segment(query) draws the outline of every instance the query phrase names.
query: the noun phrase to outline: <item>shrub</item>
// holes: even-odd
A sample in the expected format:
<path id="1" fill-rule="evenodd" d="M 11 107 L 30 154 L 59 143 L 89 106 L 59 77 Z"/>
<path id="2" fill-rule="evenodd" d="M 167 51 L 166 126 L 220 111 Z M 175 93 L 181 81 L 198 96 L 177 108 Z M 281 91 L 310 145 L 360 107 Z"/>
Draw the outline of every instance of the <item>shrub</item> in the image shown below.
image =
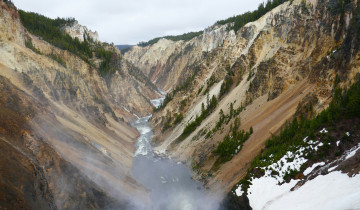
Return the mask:
<path id="1" fill-rule="evenodd" d="M 175 125 L 180 123 L 183 119 L 183 114 L 181 113 L 178 114 L 178 112 L 175 116 L 175 119 L 173 123 Z"/>
<path id="2" fill-rule="evenodd" d="M 66 63 L 65 62 L 61 57 L 54 54 L 51 54 L 47 55 L 48 57 L 56 61 L 63 66 L 66 67 Z"/>
<path id="3" fill-rule="evenodd" d="M 195 131 L 198 126 L 200 126 L 202 121 L 214 111 L 217 105 L 217 100 L 214 94 L 210 100 L 209 98 L 207 104 L 208 102 L 206 109 L 204 104 L 202 104 L 202 110 L 200 116 L 197 116 L 196 114 L 195 120 L 190 123 L 187 124 L 184 129 L 182 133 L 178 139 L 178 141 L 182 141 L 183 140 L 187 137 L 194 131 Z"/>
<path id="4" fill-rule="evenodd" d="M 219 98 L 221 98 L 229 91 L 232 84 L 233 84 L 233 80 L 232 77 L 227 75 L 224 80 L 222 84 L 220 89 Z"/>
<path id="5" fill-rule="evenodd" d="M 42 54 L 39 49 L 36 48 L 33 44 L 31 38 L 29 38 L 25 40 L 25 46 L 35 52 L 35 53 Z"/>
<path id="6" fill-rule="evenodd" d="M 215 153 L 219 154 L 219 158 L 217 162 L 219 162 L 217 164 L 225 162 L 231 160 L 233 156 L 240 152 L 244 142 L 249 139 L 251 133 L 250 131 L 246 132 L 244 132 L 244 130 L 237 131 L 240 125 L 240 120 L 241 119 L 237 118 L 233 127 L 232 126 L 231 124 L 230 129 L 231 135 L 230 133 L 226 135 L 223 141 L 219 143 L 215 151 Z"/>

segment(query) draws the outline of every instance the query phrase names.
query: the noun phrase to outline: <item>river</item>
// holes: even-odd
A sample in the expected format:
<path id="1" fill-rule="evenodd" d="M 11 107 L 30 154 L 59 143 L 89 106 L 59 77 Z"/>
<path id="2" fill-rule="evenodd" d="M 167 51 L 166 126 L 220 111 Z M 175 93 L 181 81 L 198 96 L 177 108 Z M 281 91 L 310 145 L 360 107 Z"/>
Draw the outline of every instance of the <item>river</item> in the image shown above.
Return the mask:
<path id="1" fill-rule="evenodd" d="M 150 194 L 151 206 L 147 209 L 187 210 L 192 210 L 199 209 L 214 210 L 218 208 L 218 197 L 206 191 L 201 183 L 192 179 L 192 171 L 182 163 L 173 161 L 171 158 L 156 155 L 153 150 L 150 142 L 153 136 L 153 132 L 147 121 L 152 117 L 150 115 L 139 119 L 133 124 L 136 127 L 140 134 L 136 144 L 137 149 L 133 158 L 132 173 L 136 180 L 150 190 Z M 155 106 L 159 106 L 166 97 L 162 97 L 151 101 Z"/>

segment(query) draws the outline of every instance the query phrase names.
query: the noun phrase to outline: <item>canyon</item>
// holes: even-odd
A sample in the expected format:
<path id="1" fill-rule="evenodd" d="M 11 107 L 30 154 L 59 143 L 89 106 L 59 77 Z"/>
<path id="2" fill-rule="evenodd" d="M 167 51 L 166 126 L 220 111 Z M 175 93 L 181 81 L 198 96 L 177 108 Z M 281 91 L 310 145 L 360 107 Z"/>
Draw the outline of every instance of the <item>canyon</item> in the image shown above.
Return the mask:
<path id="1" fill-rule="evenodd" d="M 349 81 L 345 86 L 356 80 L 356 76 L 359 72 L 358 54 L 353 49 L 349 56 L 350 60 L 345 64 L 337 58 L 344 56 L 345 52 L 337 50 L 345 44 L 350 32 L 349 21 L 342 22 L 328 11 L 329 1 L 295 1 L 283 3 L 254 22 L 248 23 L 237 32 L 227 30 L 228 25 L 215 25 L 205 29 L 203 35 L 186 42 L 182 41 L 175 42 L 163 39 L 152 45 L 145 47 L 134 47 L 123 56 L 139 67 L 157 86 L 167 91 L 174 90 L 185 78 L 197 73 L 188 90 L 177 92 L 164 109 L 153 115 L 152 124 L 155 129 L 156 150 L 169 153 L 175 158 L 188 163 L 188 165 L 197 164 L 199 178 L 205 180 L 208 186 L 216 189 L 225 187 L 228 191 L 245 175 L 252 160 L 264 147 L 265 141 L 273 134 L 277 134 L 287 120 L 291 120 L 298 108 L 299 103 L 316 98 L 315 110 L 320 111 L 327 107 L 331 99 L 334 81 L 337 73 Z M 245 143 L 240 152 L 214 172 L 213 167 L 216 161 L 213 152 L 217 144 L 229 131 L 229 127 L 225 127 L 208 138 L 204 134 L 215 127 L 216 122 L 220 117 L 220 109 L 227 115 L 230 111 L 230 104 L 236 109 L 243 105 L 247 108 L 240 113 L 241 127 L 246 130 L 253 126 L 255 132 Z M 201 112 L 201 104 L 206 102 L 208 95 L 219 97 L 221 84 L 232 74 L 234 82 L 230 91 L 223 97 L 216 108 L 191 135 L 179 143 L 175 141 L 181 134 L 185 126 Z M 184 119 L 168 131 L 162 132 L 161 129 L 168 119 L 169 113 L 184 113 Z M 346 19 L 352 16 L 351 12 L 342 15 Z M 211 84 L 210 79 L 214 74 L 216 81 Z M 210 89 L 205 93 L 206 86 Z M 234 123 L 233 118 L 228 124 Z"/>
<path id="2" fill-rule="evenodd" d="M 268 142 L 273 136 L 280 135 L 293 119 L 316 119 L 316 114 L 331 108 L 337 89 L 348 90 L 360 81 L 359 2 L 355 0 L 349 1 L 339 12 L 336 0 L 297 0 L 287 1 L 275 7 L 255 21 L 248 23 L 235 32 L 232 28 L 234 23 L 217 23 L 205 29 L 202 34 L 187 40 L 174 41 L 164 38 L 146 46 L 133 46 L 122 52 L 113 45 L 100 42 L 97 34 L 76 23 L 61 29 L 79 42 L 85 42 L 88 35 L 94 46 L 113 52 L 110 69 L 116 69 L 110 74 L 103 74 L 100 70 L 103 61 L 95 53 L 87 60 L 74 53 L 56 46 L 33 34 L 23 25 L 17 8 L 9 1 L 0 0 L 0 154 L 0 207 L 7 209 L 156 209 L 164 207 L 170 208 L 259 209 L 267 207 L 276 209 L 288 197 L 256 200 L 263 179 L 271 178 L 271 168 L 253 168 L 254 161 L 269 150 Z M 338 157 L 328 155 L 324 164 L 319 164 L 308 157 L 307 167 L 326 169 L 326 173 L 319 170 L 305 173 L 306 167 L 292 166 L 297 173 L 281 185 L 290 199 L 289 191 L 299 185 L 301 190 L 295 192 L 306 194 L 305 181 L 312 177 L 307 183 L 320 183 L 323 175 L 345 178 L 339 171 L 350 174 L 357 187 L 360 150 L 356 149 L 359 142 L 359 128 L 350 124 L 358 125 L 358 117 L 339 120 L 339 126 L 328 125 L 330 133 L 340 139 L 338 143 L 330 142 L 334 151 L 340 146 Z M 236 136 L 247 136 L 230 155 L 222 157 L 218 146 Z M 248 189 L 254 194 L 243 194 L 244 179 L 254 173 L 253 186 Z M 320 148 L 324 143 L 320 139 L 326 139 L 319 129 L 313 139 Z M 187 200 L 173 191 L 180 188 L 184 191 L 183 195 L 193 204 L 200 200 L 196 206 L 181 202 Z M 360 195 L 343 190 L 354 197 L 353 202 L 341 207 L 356 207 L 356 200 Z M 286 160 L 295 159 L 292 154 L 301 154 L 294 151 L 283 156 Z M 306 150 L 312 151 L 314 144 L 304 140 Z M 336 175 L 328 168 L 337 168 Z M 351 133 L 347 136 L 340 127 Z M 360 106 L 355 96 L 355 106 Z M 305 150 L 297 147 L 298 152 Z M 273 186 L 270 180 L 267 185 Z"/>

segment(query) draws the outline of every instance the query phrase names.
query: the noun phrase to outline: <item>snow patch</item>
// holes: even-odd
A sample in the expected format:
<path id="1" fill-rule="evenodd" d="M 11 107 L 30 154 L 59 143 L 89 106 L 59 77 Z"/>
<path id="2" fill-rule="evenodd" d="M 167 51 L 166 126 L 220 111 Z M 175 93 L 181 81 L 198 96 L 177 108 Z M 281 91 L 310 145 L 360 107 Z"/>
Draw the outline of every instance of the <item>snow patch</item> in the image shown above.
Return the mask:
<path id="1" fill-rule="evenodd" d="M 317 151 L 319 147 L 323 146 L 324 145 L 321 141 L 318 145 L 313 148 L 316 152 Z"/>
<path id="2" fill-rule="evenodd" d="M 319 132 L 322 133 L 328 133 L 328 131 L 324 128 Z"/>
<path id="3" fill-rule="evenodd" d="M 304 149 L 306 148 L 300 148 L 299 150 L 294 153 L 289 151 L 278 161 L 277 162 L 270 165 L 261 169 L 265 169 L 265 177 L 274 177 L 277 181 L 279 183 L 284 182 L 284 177 L 289 170 L 294 170 L 299 171 L 301 166 L 308 160 L 303 157 L 302 157 Z M 274 175 L 274 171 L 279 174 Z"/>
<path id="4" fill-rule="evenodd" d="M 341 141 L 339 139 L 336 143 L 336 144 L 338 147 Z"/>
<path id="5" fill-rule="evenodd" d="M 328 171 L 329 172 L 333 171 L 336 167 L 337 169 L 337 164 L 336 166 L 329 168 Z"/>
<path id="6" fill-rule="evenodd" d="M 242 196 L 244 192 L 243 190 L 242 192 L 242 185 L 239 185 L 237 189 L 236 188 L 235 192 L 237 196 Z"/>
<path id="7" fill-rule="evenodd" d="M 297 180 L 290 180 L 290 183 L 284 183 L 284 175 L 291 170 L 300 170 L 300 167 L 307 161 L 304 157 L 307 151 L 314 150 L 316 151 L 325 144 L 319 141 L 309 140 L 307 136 L 303 141 L 308 146 L 298 147 L 296 152 L 289 151 L 278 161 L 266 167 L 262 167 L 266 174 L 260 178 L 251 179 L 251 184 L 248 190 L 248 196 L 251 206 L 254 210 L 261 209 L 277 209 L 275 210 L 289 209 L 359 209 L 360 205 L 360 174 L 356 174 L 351 177 L 338 171 L 334 171 L 337 167 L 339 162 L 334 167 L 329 168 L 334 162 L 327 164 L 323 162 L 316 163 L 306 169 L 303 173 L 307 177 L 315 168 L 320 166 L 327 167 L 330 174 L 324 175 L 319 175 L 312 180 L 308 180 L 302 185 L 297 185 Z M 360 143 L 348 151 L 337 161 L 344 161 L 354 156 L 360 149 Z M 236 189 L 236 194 L 242 195 L 241 186 Z M 328 132 L 324 127 L 319 133 L 326 133 Z M 341 140 L 337 140 L 336 145 L 339 146 Z M 346 135 L 350 135 L 347 131 Z M 278 183 L 283 183 L 282 186 Z"/>
<path id="8" fill-rule="evenodd" d="M 281 185 L 278 185 L 278 181 L 275 179 L 271 177 L 261 177 L 263 178 L 259 178 L 252 180 L 252 184 L 248 190 L 248 197 L 250 202 L 250 206 L 255 210 L 259 209 L 259 210 L 264 208 L 269 201 L 277 200 L 277 199 L 281 198 L 281 196 L 287 192 L 289 192 L 291 188 L 295 185 L 296 181 L 292 180 L 291 181 L 290 183 L 286 183 Z"/>
<path id="9" fill-rule="evenodd" d="M 355 149 L 350 152 L 346 157 L 345 160 L 349 159 L 349 158 L 353 157 L 360 148 L 360 143 L 359 146 Z"/>
<path id="10" fill-rule="evenodd" d="M 255 181 L 250 188 L 252 193 L 249 197 L 250 203 L 254 210 L 261 209 L 265 209 L 269 210 L 274 209 L 278 210 L 287 209 L 297 210 L 298 209 L 315 209 L 358 209 L 360 205 L 360 175 L 357 175 L 351 178 L 340 172 L 336 171 L 326 175 L 320 175 L 314 179 L 307 182 L 302 186 L 293 191 L 289 191 L 289 188 L 293 185 L 287 184 L 284 186 L 279 186 L 272 182 L 264 182 L 269 178 L 265 178 L 261 181 Z"/>
<path id="11" fill-rule="evenodd" d="M 305 170 L 303 174 L 306 176 L 313 171 L 313 169 L 319 166 L 324 166 L 325 164 L 325 162 L 319 162 L 321 163 L 316 163 L 314 164 L 310 167 Z"/>
<path id="12" fill-rule="evenodd" d="M 304 138 L 303 141 L 305 144 L 307 142 L 308 136 Z"/>

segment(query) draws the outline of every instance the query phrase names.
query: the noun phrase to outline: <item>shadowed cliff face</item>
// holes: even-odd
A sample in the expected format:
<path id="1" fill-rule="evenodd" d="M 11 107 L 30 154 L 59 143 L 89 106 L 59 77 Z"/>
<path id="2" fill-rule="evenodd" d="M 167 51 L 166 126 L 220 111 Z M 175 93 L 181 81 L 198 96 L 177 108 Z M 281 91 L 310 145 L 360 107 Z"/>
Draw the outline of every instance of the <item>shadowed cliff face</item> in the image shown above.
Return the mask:
<path id="1" fill-rule="evenodd" d="M 163 39 L 155 44 L 145 47 L 134 47 L 123 56 L 142 69 L 156 85 L 170 93 L 176 89 L 172 98 L 165 108 L 155 113 L 151 122 L 155 129 L 154 139 L 160 152 L 168 152 L 174 157 L 184 161 L 198 170 L 198 177 L 213 188 L 224 187 L 229 190 L 244 176 L 252 160 L 262 149 L 266 140 L 272 133 L 276 134 L 285 122 L 293 117 L 300 102 L 315 97 L 313 109 L 319 111 L 325 108 L 331 100 L 336 77 L 341 78 L 341 87 L 346 87 L 355 80 L 356 75 L 359 71 L 359 50 L 357 26 L 358 19 L 355 14 L 358 9 L 358 1 L 341 11 L 336 6 L 338 1 L 330 0 L 310 0 L 306 1 L 297 0 L 284 3 L 266 14 L 257 21 L 249 23 L 236 32 L 226 30 L 226 26 L 215 25 L 205 30 L 203 35 L 186 42 L 182 41 L 176 42 Z M 237 116 L 241 122 L 240 129 L 248 130 L 252 126 L 255 131 L 239 153 L 235 154 L 230 161 L 220 165 L 215 164 L 218 156 L 214 151 L 219 142 L 230 132 L 230 125 L 234 124 L 235 116 L 227 124 L 212 132 L 220 118 L 220 110 L 227 116 L 231 113 L 231 107 L 235 110 L 242 106 L 246 108 Z M 186 125 L 202 114 L 202 102 L 206 107 L 208 94 L 218 97 L 217 107 L 188 137 L 181 141 L 176 141 L 183 131 Z M 183 113 L 183 118 L 180 123 L 175 121 L 175 113 Z M 221 87 L 224 83 L 229 86 L 222 92 Z M 191 78 L 191 83 L 185 83 L 187 78 Z"/>
<path id="2" fill-rule="evenodd" d="M 0 175 L 1 179 L 0 186 L 0 207 L 7 209 L 62 209 L 66 208 L 75 209 L 103 209 L 119 207 L 124 207 L 127 205 L 125 201 L 120 201 L 110 197 L 107 193 L 78 169 L 62 157 L 46 142 L 47 140 L 33 132 L 31 127 L 36 123 L 34 118 L 39 113 L 52 117 L 47 108 L 22 91 L 13 86 L 8 79 L 0 77 L 0 115 L 1 119 L 0 128 L 0 148 L 1 152 L 0 165 Z M 54 124 L 57 119 L 53 119 Z"/>

